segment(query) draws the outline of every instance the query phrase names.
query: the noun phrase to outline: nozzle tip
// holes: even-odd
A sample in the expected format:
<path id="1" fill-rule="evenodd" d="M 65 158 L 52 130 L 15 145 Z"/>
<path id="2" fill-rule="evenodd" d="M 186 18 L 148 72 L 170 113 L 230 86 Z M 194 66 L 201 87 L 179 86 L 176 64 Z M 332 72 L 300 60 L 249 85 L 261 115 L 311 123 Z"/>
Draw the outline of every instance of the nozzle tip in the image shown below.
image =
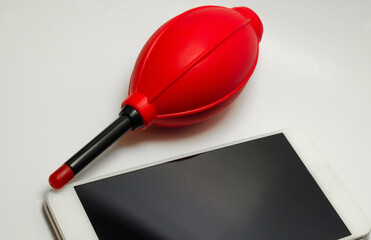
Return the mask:
<path id="1" fill-rule="evenodd" d="M 59 189 L 61 188 L 69 182 L 74 176 L 75 175 L 71 168 L 68 165 L 64 164 L 59 168 L 54 172 L 54 173 L 50 175 L 49 180 L 49 184 L 55 189 Z"/>

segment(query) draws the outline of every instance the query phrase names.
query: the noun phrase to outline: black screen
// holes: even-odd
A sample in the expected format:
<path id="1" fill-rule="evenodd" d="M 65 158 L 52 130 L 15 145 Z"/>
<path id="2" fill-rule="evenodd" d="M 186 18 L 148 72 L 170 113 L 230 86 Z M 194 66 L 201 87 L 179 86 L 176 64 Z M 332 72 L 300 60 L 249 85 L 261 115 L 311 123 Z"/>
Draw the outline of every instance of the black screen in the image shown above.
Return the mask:
<path id="1" fill-rule="evenodd" d="M 286 239 L 335 240 L 351 234 L 327 199 L 283 134 L 275 135 L 214 150 L 175 161 L 127 173 L 74 187 L 94 228 L 99 239 L 179 239 L 183 240 L 194 239 L 206 240 L 231 239 Z"/>

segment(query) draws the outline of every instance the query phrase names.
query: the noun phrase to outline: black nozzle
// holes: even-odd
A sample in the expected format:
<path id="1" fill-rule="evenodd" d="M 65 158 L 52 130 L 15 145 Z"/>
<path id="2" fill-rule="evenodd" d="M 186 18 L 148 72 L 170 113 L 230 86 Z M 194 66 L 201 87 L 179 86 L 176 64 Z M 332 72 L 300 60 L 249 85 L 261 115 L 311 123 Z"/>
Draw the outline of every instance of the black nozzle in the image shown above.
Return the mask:
<path id="1" fill-rule="evenodd" d="M 131 106 L 125 105 L 120 112 L 119 117 L 111 124 L 92 140 L 79 151 L 68 160 L 65 164 L 71 168 L 75 175 L 85 167 L 117 140 L 124 134 L 129 130 L 134 130 L 143 127 L 143 121 L 141 117 L 137 111 L 133 108 Z"/>

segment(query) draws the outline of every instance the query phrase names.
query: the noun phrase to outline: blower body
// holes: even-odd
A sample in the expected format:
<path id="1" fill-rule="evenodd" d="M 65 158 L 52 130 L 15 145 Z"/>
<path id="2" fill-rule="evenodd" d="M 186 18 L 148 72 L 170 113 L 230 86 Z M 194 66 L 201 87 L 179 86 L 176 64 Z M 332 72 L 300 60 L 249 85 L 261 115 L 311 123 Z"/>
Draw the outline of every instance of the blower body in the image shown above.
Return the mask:
<path id="1" fill-rule="evenodd" d="M 110 125 L 53 173 L 49 178 L 50 185 L 57 190 L 66 184 L 80 171 L 92 161 L 114 142 L 129 130 L 144 129 L 151 125 L 166 127 L 174 127 L 192 124 L 205 120 L 223 109 L 235 99 L 243 89 L 254 70 L 258 59 L 259 45 L 263 31 L 263 26 L 258 16 L 251 10 L 245 7 L 228 8 L 216 6 L 205 6 L 190 10 L 173 18 L 158 29 L 150 38 L 141 51 L 137 60 L 130 80 L 129 95 L 122 104 L 122 108 L 118 118 Z"/>

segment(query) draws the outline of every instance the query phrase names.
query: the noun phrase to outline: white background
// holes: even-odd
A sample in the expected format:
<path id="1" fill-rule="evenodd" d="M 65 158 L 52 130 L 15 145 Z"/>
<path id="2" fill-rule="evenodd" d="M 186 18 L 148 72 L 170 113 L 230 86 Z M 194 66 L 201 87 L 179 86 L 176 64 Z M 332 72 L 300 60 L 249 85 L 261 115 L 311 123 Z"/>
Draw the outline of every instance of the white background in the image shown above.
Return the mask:
<path id="1" fill-rule="evenodd" d="M 130 75 L 138 53 L 148 38 L 162 23 L 186 10 L 200 5 L 247 6 L 256 11 L 261 18 L 264 28 L 258 65 L 245 90 L 230 108 L 211 120 L 194 126 L 175 129 L 152 128 L 127 134 L 78 176 L 75 180 L 81 180 L 184 153 L 292 126 L 300 127 L 312 137 L 368 217 L 371 218 L 371 180 L 370 176 L 371 158 L 370 138 L 371 134 L 371 0 L 349 1 L 344 0 L 220 1 L 190 1 L 66 0 L 0 0 L 0 191 L 0 239 L 53 239 L 53 235 L 42 209 L 44 195 L 50 190 L 47 180 L 51 173 L 116 118 L 127 92 Z"/>

